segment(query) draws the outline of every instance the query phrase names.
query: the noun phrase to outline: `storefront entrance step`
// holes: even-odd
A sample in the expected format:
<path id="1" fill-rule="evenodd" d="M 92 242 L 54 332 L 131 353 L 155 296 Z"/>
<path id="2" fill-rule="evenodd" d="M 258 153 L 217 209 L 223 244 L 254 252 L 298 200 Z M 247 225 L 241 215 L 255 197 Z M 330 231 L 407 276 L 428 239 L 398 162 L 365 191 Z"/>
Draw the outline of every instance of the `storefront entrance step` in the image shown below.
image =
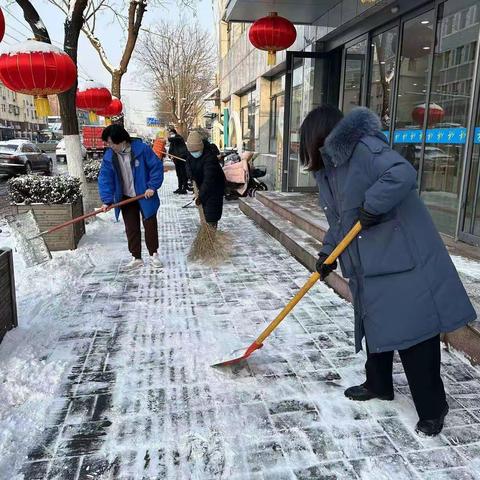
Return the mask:
<path id="1" fill-rule="evenodd" d="M 266 206 L 282 217 L 288 220 L 301 229 L 319 241 L 323 241 L 324 236 L 329 227 L 326 217 L 318 204 L 318 194 L 310 193 L 294 193 L 272 192 L 257 192 L 256 198 Z"/>
<path id="2" fill-rule="evenodd" d="M 314 271 L 318 253 L 322 246 L 321 242 L 297 226 L 292 222 L 281 216 L 256 198 L 241 198 L 239 205 L 242 212 L 257 223 L 264 230 L 283 245 L 290 253 L 293 256 L 309 270 Z M 327 279 L 326 283 L 339 295 L 343 298 L 351 302 L 352 298 L 348 285 L 348 280 L 344 279 L 340 273 L 334 272 Z"/>

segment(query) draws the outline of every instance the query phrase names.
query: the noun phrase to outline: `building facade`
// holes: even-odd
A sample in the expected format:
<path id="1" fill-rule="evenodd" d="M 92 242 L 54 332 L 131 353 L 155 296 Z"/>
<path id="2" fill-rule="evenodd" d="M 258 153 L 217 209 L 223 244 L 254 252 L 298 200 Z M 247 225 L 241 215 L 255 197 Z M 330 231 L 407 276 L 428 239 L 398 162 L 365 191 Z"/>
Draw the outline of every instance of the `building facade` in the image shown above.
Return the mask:
<path id="1" fill-rule="evenodd" d="M 327 103 L 336 104 L 346 113 L 356 106 L 366 106 L 378 113 L 382 120 L 384 133 L 393 147 L 417 168 L 419 191 L 441 232 L 472 244 L 480 245 L 480 72 L 480 3 L 476 0 L 453 0 L 426 2 L 409 0 L 387 1 L 352 0 L 317 2 L 300 0 L 294 5 L 284 2 L 252 2 L 248 0 L 231 0 L 227 3 L 219 2 L 220 93 L 225 143 L 261 152 L 261 160 L 268 168 L 268 182 L 270 187 L 286 191 L 314 191 L 315 184 L 311 175 L 303 170 L 298 160 L 299 128 L 307 113 L 316 106 Z M 277 65 L 267 67 L 266 53 L 256 50 L 248 41 L 249 22 L 266 15 L 274 10 L 297 25 L 297 41 L 288 51 L 277 54 Z"/>
<path id="2" fill-rule="evenodd" d="M 19 94 L 8 89 L 0 81 L 0 140 L 6 140 L 14 138 L 37 140 L 42 130 L 46 128 L 47 122 L 45 118 L 39 118 L 36 114 L 33 97 L 28 95 Z"/>

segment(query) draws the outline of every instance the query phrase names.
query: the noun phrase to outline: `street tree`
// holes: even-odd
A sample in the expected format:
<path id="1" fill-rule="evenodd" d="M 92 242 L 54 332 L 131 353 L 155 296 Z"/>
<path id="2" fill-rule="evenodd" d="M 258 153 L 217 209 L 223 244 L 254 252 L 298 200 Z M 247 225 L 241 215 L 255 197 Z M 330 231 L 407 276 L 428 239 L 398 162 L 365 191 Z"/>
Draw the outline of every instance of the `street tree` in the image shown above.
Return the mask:
<path id="1" fill-rule="evenodd" d="M 171 122 L 175 124 L 180 132 L 185 135 L 193 125 L 200 111 L 203 98 L 213 89 L 216 60 L 215 46 L 209 32 L 203 29 L 199 25 L 181 23 L 173 24 L 164 20 L 155 31 L 149 31 L 142 35 L 136 59 L 144 71 L 147 86 L 154 92 L 156 105 L 164 112 L 172 112 L 167 114 Z"/>
<path id="2" fill-rule="evenodd" d="M 78 121 L 76 111 L 76 100 L 77 82 L 68 91 L 58 95 L 60 107 L 62 126 L 68 162 L 68 170 L 69 174 L 80 179 L 82 183 L 82 191 L 86 199 L 86 181 L 83 166 L 83 162 Z M 78 40 L 83 23 L 84 13 L 87 6 L 88 0 L 69 0 L 64 22 L 64 42 L 63 46 L 64 50 L 72 59 L 75 65 L 77 64 Z M 50 35 L 44 23 L 30 0 L 15 0 L 23 12 L 26 22 L 30 25 L 35 39 L 42 42 L 51 43 Z"/>

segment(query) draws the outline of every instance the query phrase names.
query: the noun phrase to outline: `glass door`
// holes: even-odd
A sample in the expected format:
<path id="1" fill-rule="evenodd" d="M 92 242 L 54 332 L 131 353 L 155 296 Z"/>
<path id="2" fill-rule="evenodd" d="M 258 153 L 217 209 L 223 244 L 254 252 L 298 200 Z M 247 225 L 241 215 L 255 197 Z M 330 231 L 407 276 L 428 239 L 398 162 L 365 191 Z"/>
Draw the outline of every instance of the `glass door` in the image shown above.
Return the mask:
<path id="1" fill-rule="evenodd" d="M 340 80 L 340 71 L 338 57 L 338 53 L 330 54 L 311 52 L 287 52 L 287 70 L 285 80 L 284 117 L 282 188 L 283 191 L 317 191 L 316 183 L 313 175 L 300 164 L 299 155 L 300 127 L 307 114 L 313 109 L 325 103 L 338 104 L 338 95 Z"/>

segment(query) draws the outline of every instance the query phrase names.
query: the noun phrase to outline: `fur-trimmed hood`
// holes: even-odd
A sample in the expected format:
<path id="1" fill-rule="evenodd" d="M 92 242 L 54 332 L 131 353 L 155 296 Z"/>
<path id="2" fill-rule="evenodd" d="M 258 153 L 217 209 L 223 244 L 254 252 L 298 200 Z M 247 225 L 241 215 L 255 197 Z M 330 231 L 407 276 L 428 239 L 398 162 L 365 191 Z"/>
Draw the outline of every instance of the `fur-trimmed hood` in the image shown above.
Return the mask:
<path id="1" fill-rule="evenodd" d="M 349 160 L 357 144 L 366 136 L 376 136 L 386 141 L 385 137 L 381 132 L 381 123 L 379 117 L 367 108 L 359 107 L 354 109 L 340 121 L 327 138 L 321 152 L 324 162 L 330 163 L 334 166 L 338 166 L 343 164 Z"/>

